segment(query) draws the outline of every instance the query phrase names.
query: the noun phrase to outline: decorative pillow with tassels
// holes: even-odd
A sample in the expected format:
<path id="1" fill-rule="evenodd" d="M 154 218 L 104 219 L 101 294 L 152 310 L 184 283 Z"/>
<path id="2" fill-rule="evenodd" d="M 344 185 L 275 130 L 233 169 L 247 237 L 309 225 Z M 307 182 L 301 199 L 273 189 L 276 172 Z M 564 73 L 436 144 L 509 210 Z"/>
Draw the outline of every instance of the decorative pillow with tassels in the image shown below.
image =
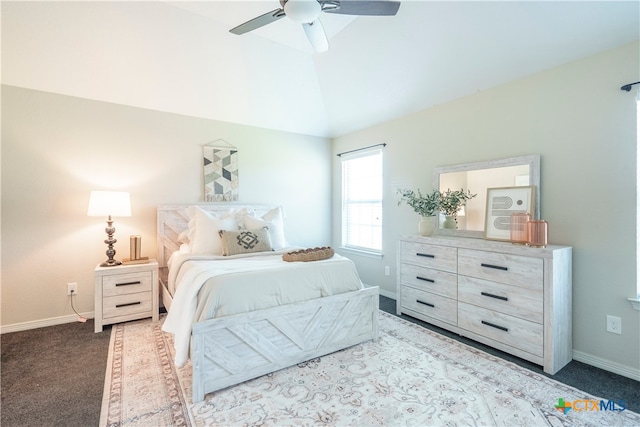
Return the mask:
<path id="1" fill-rule="evenodd" d="M 224 230 L 220 230 L 219 233 L 222 243 L 222 254 L 225 256 L 258 252 L 273 251 L 271 240 L 268 227 L 264 227 L 259 229 L 251 229 L 235 231 Z"/>

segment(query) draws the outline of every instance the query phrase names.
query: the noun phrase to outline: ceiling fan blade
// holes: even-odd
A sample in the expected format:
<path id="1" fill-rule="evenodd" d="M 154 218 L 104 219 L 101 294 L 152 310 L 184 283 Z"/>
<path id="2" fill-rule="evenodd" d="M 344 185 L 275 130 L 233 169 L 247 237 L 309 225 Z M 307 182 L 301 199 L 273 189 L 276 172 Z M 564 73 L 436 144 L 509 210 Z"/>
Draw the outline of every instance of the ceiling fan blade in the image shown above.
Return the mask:
<path id="1" fill-rule="evenodd" d="M 400 6 L 400 1 L 384 0 L 341 0 L 337 1 L 327 0 L 319 0 L 319 1 L 323 7 L 323 11 L 327 13 L 354 15 L 383 16 L 391 16 L 396 14 Z M 338 3 L 338 7 L 334 7 L 336 3 Z"/>
<path id="2" fill-rule="evenodd" d="M 314 49 L 318 53 L 327 51 L 329 47 L 327 37 L 323 26 L 319 19 L 315 19 L 312 23 L 306 23 L 302 24 L 304 30 L 306 35 Z"/>
<path id="3" fill-rule="evenodd" d="M 283 9 L 277 9 L 270 12 L 264 14 L 248 21 L 233 28 L 229 31 L 234 34 L 239 35 L 246 33 L 281 19 L 285 14 Z"/>

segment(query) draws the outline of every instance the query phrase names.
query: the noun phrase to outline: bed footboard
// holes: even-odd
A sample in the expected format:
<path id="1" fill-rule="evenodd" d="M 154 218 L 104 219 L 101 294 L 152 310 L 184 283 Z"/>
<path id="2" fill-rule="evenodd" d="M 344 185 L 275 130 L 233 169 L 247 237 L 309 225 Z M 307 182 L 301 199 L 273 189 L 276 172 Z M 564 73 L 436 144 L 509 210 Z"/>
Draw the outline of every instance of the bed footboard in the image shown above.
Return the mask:
<path id="1" fill-rule="evenodd" d="M 360 290 L 318 299 L 201 322 L 193 325 L 191 359 L 193 367 L 193 403 L 201 401 L 207 393 L 233 385 L 372 339 L 376 341 L 378 334 L 379 287 L 372 287 Z"/>

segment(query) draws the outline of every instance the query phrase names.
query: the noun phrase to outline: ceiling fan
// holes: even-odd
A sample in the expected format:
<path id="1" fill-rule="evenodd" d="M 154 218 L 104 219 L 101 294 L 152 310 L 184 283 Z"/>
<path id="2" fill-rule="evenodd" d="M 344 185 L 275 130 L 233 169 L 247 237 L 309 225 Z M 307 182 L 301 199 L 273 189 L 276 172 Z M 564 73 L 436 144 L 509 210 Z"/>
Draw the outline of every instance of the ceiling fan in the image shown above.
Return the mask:
<path id="1" fill-rule="evenodd" d="M 281 7 L 252 19 L 230 30 L 234 34 L 241 35 L 276 21 L 285 16 L 297 23 L 302 24 L 305 33 L 311 44 L 318 53 L 328 50 L 328 40 L 322 24 L 318 18 L 321 12 L 337 14 L 374 16 L 391 16 L 396 14 L 400 5 L 400 1 L 386 0 L 279 0 Z"/>

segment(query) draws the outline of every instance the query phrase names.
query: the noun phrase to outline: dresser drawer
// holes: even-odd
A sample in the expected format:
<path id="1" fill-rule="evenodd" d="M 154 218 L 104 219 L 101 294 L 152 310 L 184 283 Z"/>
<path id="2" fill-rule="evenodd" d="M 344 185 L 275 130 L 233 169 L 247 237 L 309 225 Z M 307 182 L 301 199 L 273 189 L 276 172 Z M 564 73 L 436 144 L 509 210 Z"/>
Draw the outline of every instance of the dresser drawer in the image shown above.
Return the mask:
<path id="1" fill-rule="evenodd" d="M 152 272 L 138 272 L 136 273 L 129 273 L 106 276 L 102 277 L 103 295 L 104 297 L 133 293 L 152 291 Z"/>
<path id="2" fill-rule="evenodd" d="M 436 319 L 455 325 L 457 324 L 457 301 L 449 298 L 405 286 L 402 286 L 401 299 L 401 305 L 405 308 Z"/>
<path id="3" fill-rule="evenodd" d="M 470 276 L 513 285 L 525 287 L 533 289 L 543 289 L 543 260 L 540 258 L 519 256 L 502 253 L 498 253 L 464 249 L 459 249 L 458 256 L 458 273 L 462 275 Z"/>
<path id="4" fill-rule="evenodd" d="M 502 343 L 521 350 L 539 357 L 543 357 L 543 325 L 525 320 L 519 318 L 465 303 L 459 301 L 458 306 L 458 325 L 459 327 Z"/>
<path id="5" fill-rule="evenodd" d="M 475 278 L 460 275 L 458 278 L 458 297 L 459 301 L 468 303 L 491 310 L 493 310 L 537 323 L 543 323 L 543 290 L 533 290 Z"/>
<path id="6" fill-rule="evenodd" d="M 401 244 L 401 255 L 402 262 L 408 263 L 454 273 L 457 271 L 457 248 L 444 246 L 432 245 L 403 241 Z"/>
<path id="7" fill-rule="evenodd" d="M 119 295 L 103 298 L 103 317 L 107 319 L 115 317 L 140 313 L 152 313 L 152 291 L 143 292 Z"/>
<path id="8" fill-rule="evenodd" d="M 401 283 L 412 287 L 455 299 L 457 296 L 457 276 L 456 274 L 428 268 L 424 267 L 407 264 L 401 264 Z"/>

